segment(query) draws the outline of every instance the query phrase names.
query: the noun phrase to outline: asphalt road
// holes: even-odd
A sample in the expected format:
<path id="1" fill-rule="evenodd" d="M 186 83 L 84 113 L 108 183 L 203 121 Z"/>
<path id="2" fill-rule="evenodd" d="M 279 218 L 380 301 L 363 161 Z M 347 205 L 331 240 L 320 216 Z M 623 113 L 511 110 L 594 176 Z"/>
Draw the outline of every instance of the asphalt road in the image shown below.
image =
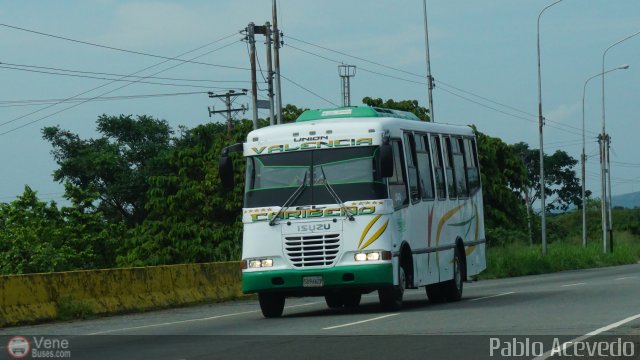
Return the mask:
<path id="1" fill-rule="evenodd" d="M 376 293 L 364 295 L 361 306 L 355 309 L 327 309 L 323 298 L 287 299 L 283 318 L 263 319 L 256 300 L 239 301 L 79 321 L 0 329 L 1 346 L 13 335 L 26 336 L 33 343 L 38 334 L 53 339 L 69 339 L 71 358 L 108 359 L 114 358 L 133 359 L 288 358 L 332 358 L 339 357 L 368 359 L 383 358 L 471 358 L 495 358 L 513 353 L 499 353 L 526 341 L 543 343 L 545 352 L 554 348 L 554 341 L 597 339 L 613 341 L 621 336 L 635 345 L 633 358 L 640 358 L 640 264 L 615 267 L 574 271 L 543 275 L 465 283 L 463 301 L 454 303 L 430 304 L 423 289 L 406 291 L 404 309 L 395 313 L 381 311 Z M 532 358 L 540 354 L 529 344 L 531 351 L 522 358 Z M 8 356 L 3 348 L 0 356 Z"/>

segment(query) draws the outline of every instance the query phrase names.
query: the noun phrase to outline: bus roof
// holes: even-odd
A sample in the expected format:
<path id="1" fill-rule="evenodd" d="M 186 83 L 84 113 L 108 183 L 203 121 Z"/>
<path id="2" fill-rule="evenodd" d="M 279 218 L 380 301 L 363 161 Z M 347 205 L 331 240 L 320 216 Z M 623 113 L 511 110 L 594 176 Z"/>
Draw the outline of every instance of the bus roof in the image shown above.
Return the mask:
<path id="1" fill-rule="evenodd" d="M 411 120 L 421 121 L 416 115 L 410 112 L 388 109 L 364 106 L 360 106 L 358 107 L 348 107 L 308 110 L 304 111 L 296 120 L 296 122 L 301 122 L 337 118 L 365 118 L 378 117 L 395 118 Z"/>

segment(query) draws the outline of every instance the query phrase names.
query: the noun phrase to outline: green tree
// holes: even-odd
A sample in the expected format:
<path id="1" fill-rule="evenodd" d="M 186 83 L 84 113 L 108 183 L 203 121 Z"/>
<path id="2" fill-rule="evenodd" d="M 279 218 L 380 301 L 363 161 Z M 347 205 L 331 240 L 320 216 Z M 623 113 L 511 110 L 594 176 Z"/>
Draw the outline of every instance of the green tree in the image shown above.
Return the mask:
<path id="1" fill-rule="evenodd" d="M 251 121 L 235 121 L 231 132 L 227 133 L 226 127 L 220 124 L 205 124 L 184 132 L 181 138 L 176 141 L 176 146 L 168 156 L 167 173 L 149 178 L 150 186 L 146 207 L 149 212 L 147 219 L 138 227 L 131 231 L 131 236 L 126 245 L 126 251 L 118 258 L 119 265 L 149 265 L 230 260 L 240 259 L 242 224 L 241 219 L 242 213 L 244 161 L 241 156 L 235 156 L 234 162 L 236 186 L 232 191 L 222 189 L 219 180 L 217 165 L 222 148 L 232 144 L 246 141 L 246 137 L 252 126 Z M 266 121 L 261 119 L 261 126 L 265 125 Z"/>
<path id="2" fill-rule="evenodd" d="M 430 121 L 430 113 L 428 109 L 419 105 L 417 100 L 405 100 L 397 101 L 390 99 L 384 101 L 380 98 L 366 97 L 362 99 L 363 104 L 373 107 L 377 107 L 398 110 L 411 112 L 419 118 L 424 121 Z"/>
<path id="3" fill-rule="evenodd" d="M 76 194 L 76 199 L 83 199 L 72 206 L 59 208 L 55 202 L 48 203 L 38 200 L 36 192 L 26 185 L 24 193 L 11 203 L 0 203 L 0 274 L 17 274 L 99 268 L 109 268 L 115 265 L 115 250 L 126 232 L 123 224 L 110 224 L 92 206 L 92 194 Z"/>
<path id="4" fill-rule="evenodd" d="M 299 108 L 294 105 L 290 104 L 288 104 L 282 109 L 282 113 L 283 123 L 287 123 L 294 122 L 304 111 L 309 109 L 303 108 Z"/>
<path id="5" fill-rule="evenodd" d="M 581 193 L 581 185 L 574 169 L 578 161 L 562 150 L 558 150 L 551 155 L 544 154 L 545 189 L 546 205 L 546 211 L 565 211 L 573 205 L 580 208 L 582 204 Z M 539 149 L 529 149 L 528 144 L 521 142 L 513 145 L 515 149 L 525 164 L 527 169 L 527 184 L 526 188 L 529 208 L 541 197 L 540 182 L 540 172 Z M 591 191 L 587 190 L 585 193 L 588 198 L 591 194 Z"/>
<path id="6" fill-rule="evenodd" d="M 131 227 L 141 223 L 148 215 L 145 206 L 149 178 L 165 173 L 166 156 L 172 145 L 172 130 L 166 121 L 155 119 L 149 116 L 113 116 L 101 115 L 97 121 L 97 130 L 102 136 L 96 139 L 81 139 L 79 135 L 57 127 L 47 127 L 43 129 L 43 136 L 53 147 L 52 154 L 59 166 L 53 175 L 55 181 L 68 183 L 82 192 L 95 191 L 98 195 L 98 209 L 108 218 L 118 222 L 122 219 Z"/>
<path id="7" fill-rule="evenodd" d="M 519 230 L 523 229 L 526 224 L 526 217 L 524 204 L 519 195 L 526 183 L 526 169 L 522 161 L 512 146 L 508 145 L 500 139 L 483 134 L 473 127 L 477 137 L 477 145 L 483 191 L 485 221 L 487 228 L 499 228 Z"/>

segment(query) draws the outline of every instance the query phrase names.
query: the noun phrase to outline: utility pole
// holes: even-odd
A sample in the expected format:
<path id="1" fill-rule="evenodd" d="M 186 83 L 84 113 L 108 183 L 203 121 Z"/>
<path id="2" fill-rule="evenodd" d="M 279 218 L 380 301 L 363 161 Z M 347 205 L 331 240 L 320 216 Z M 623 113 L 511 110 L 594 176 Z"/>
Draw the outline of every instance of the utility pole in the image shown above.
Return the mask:
<path id="1" fill-rule="evenodd" d="M 606 183 L 606 173 L 605 148 L 606 146 L 605 141 L 605 137 L 604 133 L 598 135 L 598 140 L 600 152 L 601 178 L 601 213 L 602 218 L 601 220 L 603 243 L 603 250 L 605 254 L 607 251 L 607 227 L 606 204 L 607 200 Z"/>
<path id="2" fill-rule="evenodd" d="M 255 30 L 255 24 L 252 22 L 250 22 L 246 30 L 247 34 L 247 39 L 249 43 L 250 47 L 250 56 L 251 72 L 252 92 L 251 90 L 252 98 L 252 107 L 251 105 L 253 116 L 253 128 L 256 129 L 258 128 L 258 118 L 257 95 L 256 65 Z"/>
<path id="3" fill-rule="evenodd" d="M 276 0 L 272 0 L 272 9 L 274 41 L 274 55 L 275 77 L 276 110 L 277 116 L 277 123 L 280 124 L 282 123 L 282 106 L 281 87 L 280 70 L 279 49 L 281 45 L 280 38 L 280 32 L 278 26 L 277 19 L 277 15 Z"/>
<path id="4" fill-rule="evenodd" d="M 215 110 L 215 107 L 208 107 L 209 117 L 212 117 L 212 115 L 220 113 L 226 113 L 227 121 L 227 127 L 229 132 L 232 128 L 232 118 L 234 114 L 240 111 L 244 113 L 248 108 L 243 105 L 239 108 L 232 108 L 233 103 L 237 97 L 242 96 L 247 94 L 247 90 L 243 88 L 242 93 L 237 93 L 233 90 L 229 90 L 224 94 L 215 94 L 212 92 L 208 92 L 209 98 L 221 98 L 225 105 L 226 109 L 224 110 Z"/>
<path id="5" fill-rule="evenodd" d="M 356 70 L 356 65 L 346 65 L 342 64 L 344 65 L 339 65 L 339 75 L 341 78 L 341 84 L 342 106 L 347 107 L 351 106 L 350 95 L 350 78 L 355 76 Z"/>
<path id="6" fill-rule="evenodd" d="M 272 66 L 271 43 L 272 43 L 271 32 L 271 26 L 269 22 L 266 22 L 264 26 L 265 30 L 266 44 L 267 70 L 267 78 L 268 92 L 269 104 L 270 124 L 272 127 L 276 123 L 274 115 L 274 100 L 273 83 L 273 79 L 274 75 Z"/>
<path id="7" fill-rule="evenodd" d="M 610 252 L 613 253 L 614 246 L 612 220 L 612 205 L 611 182 L 611 178 L 610 155 L 610 148 L 611 138 L 608 133 L 606 136 L 606 163 L 607 173 L 608 181 L 607 179 L 608 187 L 608 194 L 607 198 L 608 202 L 608 226 L 609 238 Z"/>

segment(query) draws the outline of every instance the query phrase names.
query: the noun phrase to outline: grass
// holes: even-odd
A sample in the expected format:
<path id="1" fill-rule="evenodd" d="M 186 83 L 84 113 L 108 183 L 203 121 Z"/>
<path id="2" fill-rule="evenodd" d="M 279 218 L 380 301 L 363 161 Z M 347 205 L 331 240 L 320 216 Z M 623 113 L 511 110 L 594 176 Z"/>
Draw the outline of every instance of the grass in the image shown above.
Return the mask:
<path id="1" fill-rule="evenodd" d="M 487 248 L 487 270 L 480 274 L 480 279 L 488 279 L 540 274 L 568 270 L 620 265 L 637 263 L 640 259 L 640 239 L 628 233 L 619 232 L 615 234 L 614 253 L 604 254 L 602 242 L 593 240 L 586 248 L 576 241 L 555 242 L 548 245 L 546 256 L 542 256 L 540 245 L 530 245 L 517 242 L 503 246 Z"/>
<path id="2" fill-rule="evenodd" d="M 87 319 L 92 317 L 94 312 L 91 304 L 84 300 L 74 298 L 68 295 L 65 295 L 60 298 L 57 303 L 57 319 L 65 321 L 75 319 Z"/>

